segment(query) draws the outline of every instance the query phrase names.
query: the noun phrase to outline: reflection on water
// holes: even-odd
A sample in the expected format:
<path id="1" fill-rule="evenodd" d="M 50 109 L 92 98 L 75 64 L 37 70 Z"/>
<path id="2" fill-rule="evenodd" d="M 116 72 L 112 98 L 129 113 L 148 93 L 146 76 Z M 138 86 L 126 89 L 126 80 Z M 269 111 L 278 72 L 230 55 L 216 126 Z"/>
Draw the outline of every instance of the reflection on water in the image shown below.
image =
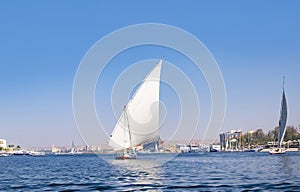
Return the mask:
<path id="1" fill-rule="evenodd" d="M 290 156 L 286 155 L 281 155 L 279 156 L 278 157 L 278 164 L 280 165 L 278 169 L 280 170 L 278 171 L 283 171 L 281 172 L 287 176 L 285 177 L 289 177 L 292 172 L 293 166 L 296 164 L 293 164 L 293 162 Z M 295 166 L 294 168 L 296 168 Z"/>
<path id="2" fill-rule="evenodd" d="M 160 167 L 155 165 L 159 164 L 155 160 L 151 159 L 150 160 L 144 159 L 137 159 L 133 160 L 116 160 L 112 161 L 112 164 L 115 169 L 120 173 L 119 179 L 127 181 L 130 181 L 130 184 L 126 187 L 128 190 L 132 190 L 136 187 L 139 186 L 139 188 L 147 189 L 147 188 L 155 186 L 161 185 L 161 181 L 159 180 L 160 168 Z"/>
<path id="3" fill-rule="evenodd" d="M 163 164 L 173 159 L 177 154 L 139 154 L 137 159 L 119 160 L 115 160 L 113 156 L 108 156 L 104 157 L 105 160 L 113 165 L 113 168 L 118 171 L 119 174 L 118 179 L 123 182 L 127 182 L 126 189 L 133 190 L 137 188 L 141 190 L 142 189 L 151 189 L 155 187 L 158 191 L 158 189 L 162 184 L 160 176 L 162 172 L 161 168 Z"/>

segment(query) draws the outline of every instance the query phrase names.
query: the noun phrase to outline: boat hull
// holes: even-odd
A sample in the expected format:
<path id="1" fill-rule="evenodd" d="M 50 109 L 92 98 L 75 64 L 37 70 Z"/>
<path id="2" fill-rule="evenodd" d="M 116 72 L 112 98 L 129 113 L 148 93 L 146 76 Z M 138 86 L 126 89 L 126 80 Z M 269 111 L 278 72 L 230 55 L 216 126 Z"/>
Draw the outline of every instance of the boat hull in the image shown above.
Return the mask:
<path id="1" fill-rule="evenodd" d="M 286 151 L 285 150 L 280 148 L 275 148 L 277 149 L 273 149 L 269 151 L 269 154 L 284 154 Z"/>
<path id="2" fill-rule="evenodd" d="M 38 152 L 32 151 L 28 154 L 31 156 L 43 156 L 46 154 L 43 152 Z"/>
<path id="3" fill-rule="evenodd" d="M 124 153 L 121 155 L 116 157 L 115 159 L 118 160 L 135 159 L 136 159 L 137 156 L 135 152 L 131 152 L 133 153 Z"/>
<path id="4" fill-rule="evenodd" d="M 132 159 L 136 159 L 136 157 L 130 157 L 124 156 L 120 156 L 115 158 L 117 160 L 123 160 Z"/>
<path id="5" fill-rule="evenodd" d="M 25 156 L 29 155 L 29 151 L 25 150 L 21 150 L 14 152 L 13 155 L 18 156 Z"/>
<path id="6" fill-rule="evenodd" d="M 2 153 L 1 152 L 0 157 L 6 157 L 11 155 L 6 153 Z"/>

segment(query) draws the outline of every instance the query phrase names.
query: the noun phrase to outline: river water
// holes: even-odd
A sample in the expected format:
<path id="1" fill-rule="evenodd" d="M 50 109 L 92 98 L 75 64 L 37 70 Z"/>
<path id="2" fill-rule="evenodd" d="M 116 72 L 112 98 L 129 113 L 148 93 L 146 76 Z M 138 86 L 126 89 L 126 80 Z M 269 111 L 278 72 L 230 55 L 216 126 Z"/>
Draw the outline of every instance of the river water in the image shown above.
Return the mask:
<path id="1" fill-rule="evenodd" d="M 114 157 L 111 155 L 102 155 L 100 159 L 97 155 L 47 155 L 38 157 L 24 156 L 18 156 L 0 157 L 0 191 L 7 191 L 100 191 L 104 190 L 121 191 L 135 190 L 170 191 L 246 191 L 250 190 L 261 191 L 300 191 L 300 152 L 292 152 L 281 155 L 270 155 L 267 153 L 252 153 L 217 153 L 195 154 L 181 154 L 173 158 L 166 154 L 141 155 L 135 160 L 116 160 L 108 162 L 102 159 L 109 159 Z M 163 164 L 155 162 L 158 159 L 170 159 Z"/>

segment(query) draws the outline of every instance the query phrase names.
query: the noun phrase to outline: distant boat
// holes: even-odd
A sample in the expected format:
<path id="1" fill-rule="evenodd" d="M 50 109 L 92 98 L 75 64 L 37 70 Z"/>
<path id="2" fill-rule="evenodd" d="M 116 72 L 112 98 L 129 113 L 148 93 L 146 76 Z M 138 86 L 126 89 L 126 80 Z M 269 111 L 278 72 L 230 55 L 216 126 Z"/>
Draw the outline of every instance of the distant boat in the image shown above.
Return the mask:
<path id="1" fill-rule="evenodd" d="M 284 89 L 285 77 L 283 77 L 283 91 L 282 95 L 281 108 L 279 124 L 278 135 L 278 143 L 277 148 L 274 148 L 269 151 L 270 154 L 283 154 L 285 153 L 285 149 L 283 148 L 281 148 L 282 142 L 284 138 L 286 130 L 287 116 L 287 105 L 285 93 Z"/>
<path id="2" fill-rule="evenodd" d="M 30 151 L 29 154 L 31 156 L 44 156 L 45 154 L 45 152 L 37 151 Z"/>
<path id="3" fill-rule="evenodd" d="M 209 152 L 217 152 L 219 151 L 211 146 L 210 147 Z"/>
<path id="4" fill-rule="evenodd" d="M 13 154 L 13 155 L 20 156 L 41 156 L 45 155 L 45 152 L 37 151 L 32 151 L 34 150 L 29 151 L 25 150 L 17 150 L 19 151 L 15 151 Z"/>
<path id="5" fill-rule="evenodd" d="M 82 152 L 78 151 L 78 150 L 74 142 L 73 140 L 72 143 L 70 151 L 65 152 L 67 151 L 62 152 L 60 149 L 58 152 L 54 152 L 53 154 L 58 155 L 72 155 L 83 154 Z M 52 151 L 57 151 L 57 149 L 53 147 L 55 146 L 53 144 L 52 149 Z"/>
<path id="6" fill-rule="evenodd" d="M 258 146 L 258 147 L 250 149 L 244 150 L 244 152 L 259 152 L 263 150 L 263 147 L 262 146 Z"/>
<path id="7" fill-rule="evenodd" d="M 70 153 L 71 155 L 82 154 L 82 152 L 78 151 L 78 150 L 74 142 L 75 141 L 72 141 L 72 145 Z"/>
<path id="8" fill-rule="evenodd" d="M 11 154 L 1 151 L 0 152 L 0 157 L 6 157 L 11 155 Z"/>
<path id="9" fill-rule="evenodd" d="M 117 153 L 116 159 L 134 159 L 137 157 L 136 152 L 136 147 L 144 144 L 159 141 L 160 138 L 159 133 L 159 104 L 160 82 L 160 77 L 162 64 L 162 60 L 154 67 L 154 68 L 145 78 L 133 96 L 128 103 L 128 104 L 124 106 L 123 111 L 111 135 L 110 134 L 109 144 Z"/>
<path id="10" fill-rule="evenodd" d="M 19 151 L 15 151 L 13 154 L 13 155 L 22 156 L 29 155 L 29 151 L 25 150 L 17 150 Z"/>

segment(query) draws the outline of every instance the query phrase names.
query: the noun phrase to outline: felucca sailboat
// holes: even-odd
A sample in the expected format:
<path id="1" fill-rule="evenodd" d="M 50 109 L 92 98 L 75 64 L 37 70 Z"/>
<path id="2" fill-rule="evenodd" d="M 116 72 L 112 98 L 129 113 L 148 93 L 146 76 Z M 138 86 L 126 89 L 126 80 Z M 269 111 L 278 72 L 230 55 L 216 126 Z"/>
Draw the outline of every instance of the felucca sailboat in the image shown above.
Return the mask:
<path id="1" fill-rule="evenodd" d="M 279 124 L 278 135 L 278 143 L 277 148 L 274 148 L 269 151 L 270 154 L 281 154 L 285 153 L 285 149 L 281 146 L 285 135 L 287 119 L 287 105 L 285 93 L 284 86 L 285 81 L 285 77 L 283 77 L 283 91 L 282 95 L 281 108 Z"/>
<path id="2" fill-rule="evenodd" d="M 116 159 L 136 159 L 136 147 L 143 144 L 148 143 L 155 142 L 159 140 L 159 104 L 160 82 L 160 77 L 162 64 L 162 60 L 154 67 L 154 68 L 145 78 L 133 96 L 129 101 L 127 105 L 124 106 L 123 111 L 119 119 L 114 128 L 109 140 L 109 145 L 118 153 Z"/>

